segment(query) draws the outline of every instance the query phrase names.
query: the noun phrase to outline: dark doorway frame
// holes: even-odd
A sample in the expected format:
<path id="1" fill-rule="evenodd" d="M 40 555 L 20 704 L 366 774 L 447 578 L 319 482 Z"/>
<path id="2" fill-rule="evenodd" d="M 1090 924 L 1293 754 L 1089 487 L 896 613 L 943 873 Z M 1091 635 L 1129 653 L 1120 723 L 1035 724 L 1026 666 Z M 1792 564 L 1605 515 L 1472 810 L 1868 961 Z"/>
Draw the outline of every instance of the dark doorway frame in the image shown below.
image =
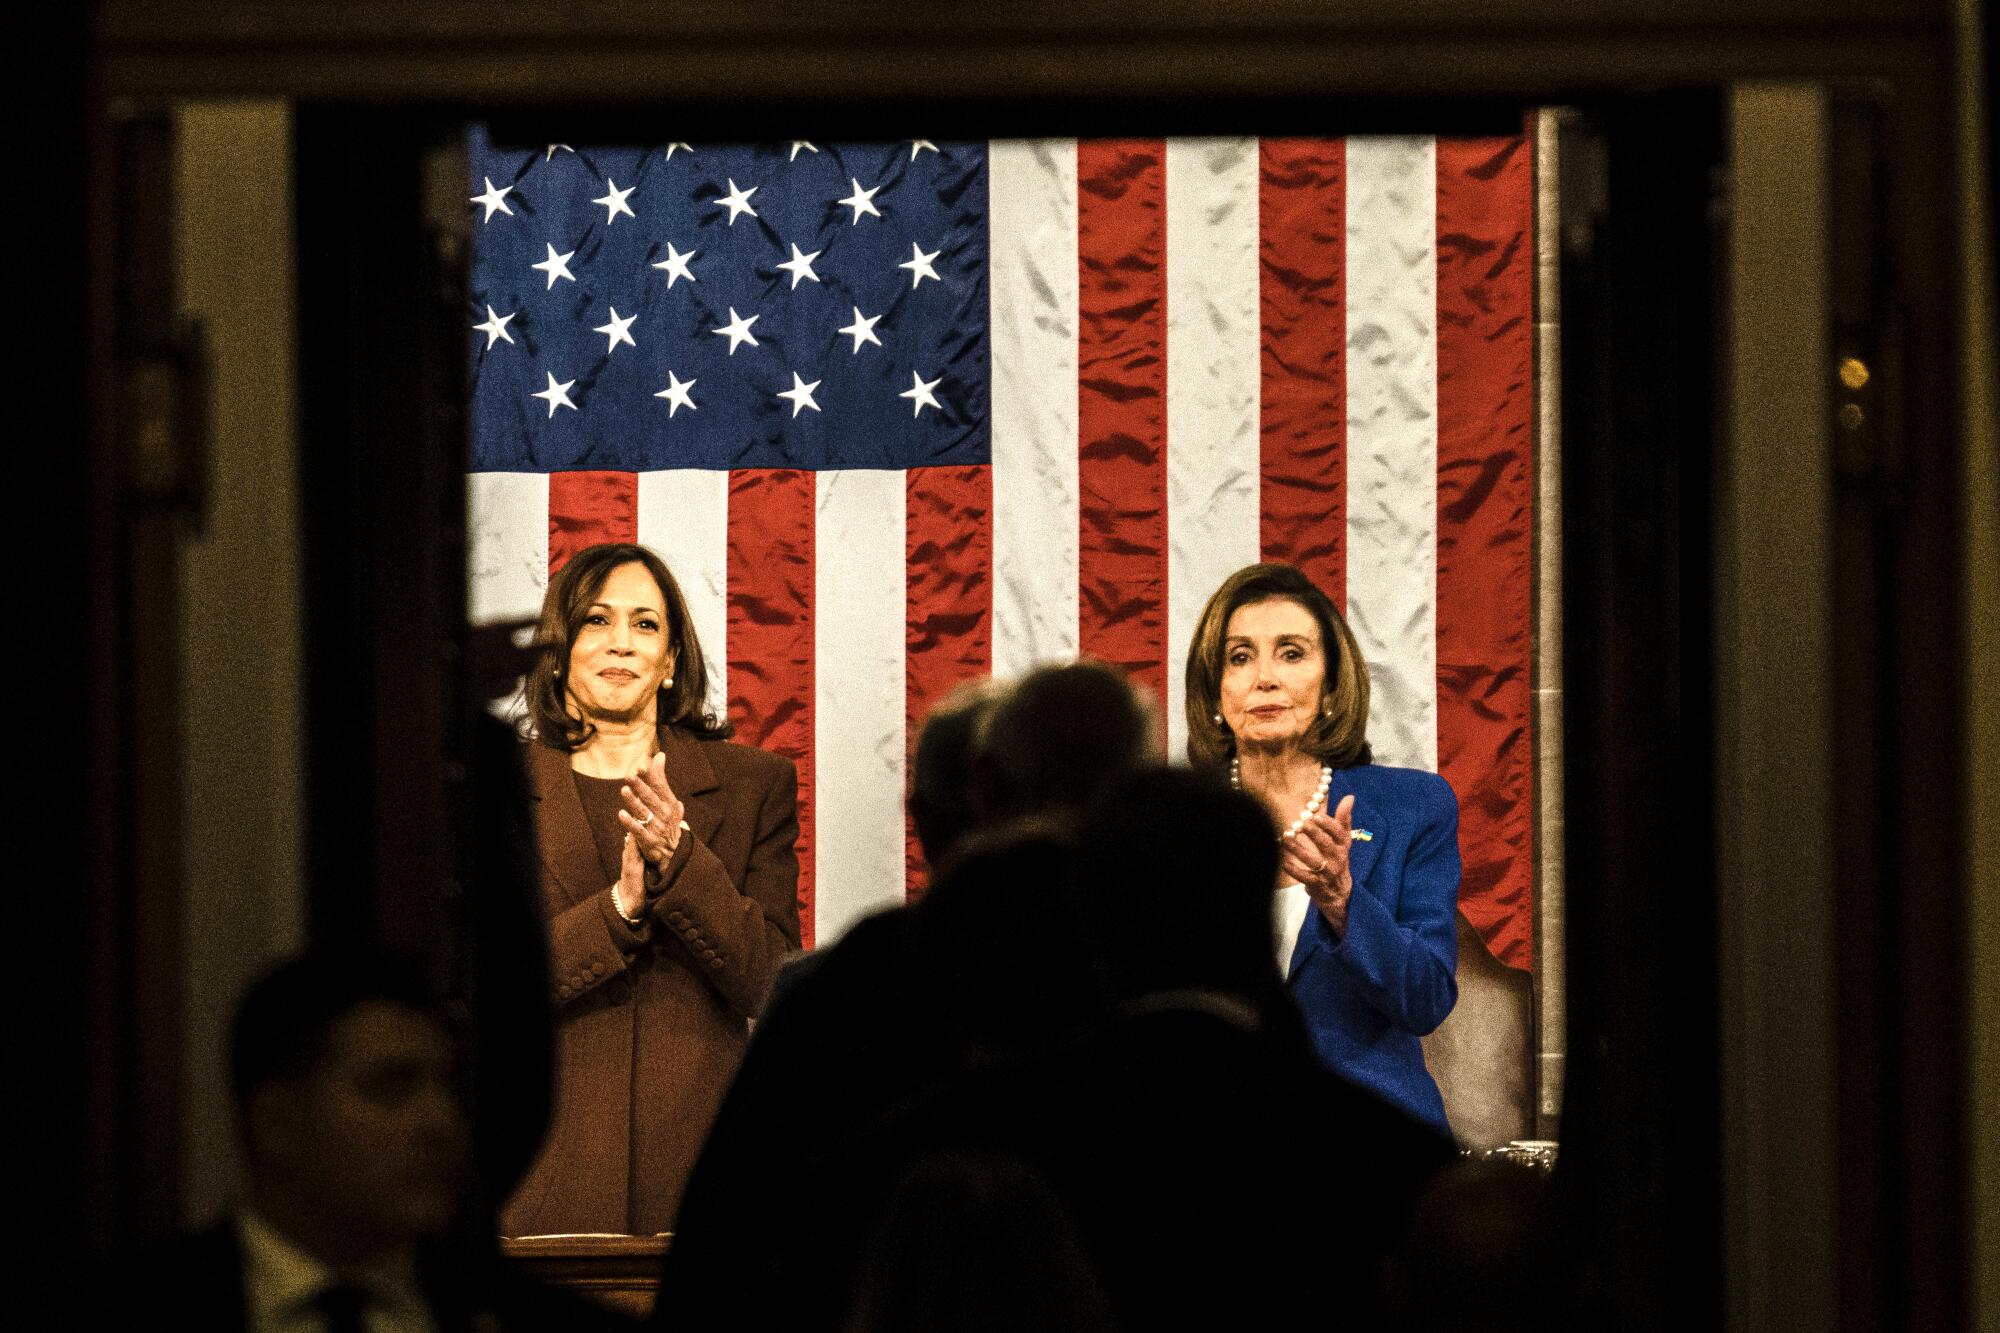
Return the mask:
<path id="1" fill-rule="evenodd" d="M 1964 1260 L 1953 1239 L 1964 1214 L 1963 976 L 1956 965 L 1965 912 L 1957 741 L 1969 706 L 1958 673 L 1958 441 L 1950 135 L 1949 34 L 1932 9 L 1783 4 L 1706 9 L 1670 24 L 1536 4 L 1411 20 L 1366 4 L 1336 18 L 1293 4 L 1249 5 L 1230 18 L 1174 3 L 1127 30 L 1049 8 L 958 29 L 934 17 L 833 7 L 805 30 L 788 30 L 744 7 L 708 6 L 671 38 L 615 5 L 566 32 L 452 3 L 421 33 L 375 13 L 291 27 L 234 5 L 166 27 L 137 4 L 108 4 L 83 79 L 96 218 L 114 206 L 103 98 L 257 92 L 301 98 L 301 146 L 369 186 L 347 236 L 301 237 L 303 300 L 338 314 L 304 368 L 319 489 L 308 528 L 309 634 L 327 692 L 312 720 L 313 798 L 344 801 L 359 823 L 314 827 L 317 931 L 354 929 L 353 884 L 378 884 L 369 930 L 422 935 L 452 912 L 457 679 L 463 658 L 461 584 L 446 576 L 462 541 L 439 470 L 453 381 L 425 322 L 442 278 L 409 244 L 426 226 L 418 145 L 476 101 L 494 94 L 565 109 L 565 124 L 608 124 L 699 72 L 732 88 L 772 128 L 811 108 L 837 107 L 860 127 L 953 76 L 967 96 L 932 105 L 985 134 L 1017 129 L 992 111 L 1098 107 L 1096 129 L 1240 128 L 1283 129 L 1287 106 L 1327 133 L 1419 123 L 1411 107 L 1443 97 L 1474 119 L 1544 101 L 1601 109 L 1614 193 L 1626 155 L 1660 139 L 1663 105 L 1618 90 L 1702 89 L 1752 77 L 1866 77 L 1880 90 L 1878 138 L 1895 170 L 1871 184 L 1889 278 L 1893 415 L 1840 490 L 1860 533 L 1828 573 L 1840 621 L 1838 762 L 1827 778 L 1842 817 L 1879 829 L 1878 853 L 1844 863 L 1837 885 L 1844 1049 L 1839 1306 L 1853 1327 L 1951 1328 L 1964 1321 Z M 1704 505 L 1714 388 L 1682 339 L 1591 317 L 1591 293 L 1565 291 L 1565 324 L 1592 343 L 1603 401 L 1577 403 L 1566 447 L 1568 676 L 1596 689 L 1573 693 L 1569 723 L 1570 877 L 1614 886 L 1592 910 L 1572 896 L 1570 1163 L 1613 1322 L 1659 1328 L 1713 1323 L 1721 1308 L 1716 1201 L 1713 976 L 1700 950 L 1705 854 L 1668 855 L 1712 822 L 1711 662 L 1688 595 L 1708 577 Z M 50 910 L 52 937 L 81 940 L 93 967 L 34 976 L 107 1069 L 123 1069 L 149 1037 L 120 971 L 144 919 L 80 901 Z M 145 1139 L 120 1076 L 99 1071 L 50 1100 L 79 1110 L 76 1161 L 128 1160 Z M 126 485 L 108 358 L 99 358 L 75 419 L 93 422 L 81 494 L 102 502 Z M 54 1206 L 54 1234 L 85 1243 L 142 1232 L 158 1214 L 127 1182 Z M 115 736 L 81 776 L 72 824 L 111 880 L 128 870 L 91 795 L 118 781 Z M 372 241 L 413 301 L 399 309 L 339 258 Z M 1712 237 L 1683 216 L 1664 273 L 1701 273 L 1712 263 Z M 127 589 L 116 562 L 92 564 L 92 605 L 115 606 Z M 1618 260 L 1603 278 L 1607 294 L 1661 282 Z M 109 283 L 110 228 L 92 229 L 94 293 Z M 81 349 L 105 345 L 110 302 L 97 295 Z M 126 629 L 100 617 L 92 643 L 114 659 Z M 1698 297 L 1651 287 L 1683 319 Z M 1600 449 L 1583 448 L 1576 423 L 1598 422 Z M 1661 903 L 1691 901 L 1695 910 L 1662 920 Z M 1693 189 L 1700 161 L 1672 167 Z M 1630 257 L 1644 236 L 1609 237 Z M 608 60 L 614 82 L 588 80 Z"/>

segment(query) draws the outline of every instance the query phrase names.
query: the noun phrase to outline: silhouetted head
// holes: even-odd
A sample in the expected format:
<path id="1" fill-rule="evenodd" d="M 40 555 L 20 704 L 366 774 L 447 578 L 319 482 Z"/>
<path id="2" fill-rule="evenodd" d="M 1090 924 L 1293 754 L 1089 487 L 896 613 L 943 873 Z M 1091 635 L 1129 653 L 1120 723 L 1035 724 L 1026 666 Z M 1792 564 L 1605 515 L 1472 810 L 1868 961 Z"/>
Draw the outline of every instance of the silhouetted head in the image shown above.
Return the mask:
<path id="1" fill-rule="evenodd" d="M 1457 1333 L 1554 1333 L 1572 1327 L 1573 1246 L 1549 1177 L 1517 1163 L 1475 1159 L 1456 1161 L 1434 1174 L 1414 1198 L 1403 1234 L 1381 1270 L 1385 1302 L 1400 1327 Z"/>
<path id="2" fill-rule="evenodd" d="M 1078 813 L 1104 789 L 1158 754 L 1157 724 L 1151 705 L 1123 672 L 1105 663 L 1089 659 L 1033 669 L 1010 689 L 988 718 L 976 741 L 975 771 L 982 821 L 991 823 L 1038 812 Z"/>
<path id="3" fill-rule="evenodd" d="M 460 1201 L 469 1151 L 469 1128 L 456 1086 L 453 1047 L 449 1034 L 416 970 L 403 962 L 375 956 L 307 955 L 282 963 L 251 986 L 240 1001 L 231 1030 L 230 1070 L 241 1141 L 256 1207 L 300 1242 L 351 1258 L 405 1246 L 444 1230 Z"/>
<path id="4" fill-rule="evenodd" d="M 938 999 L 958 1019 L 975 1050 L 988 1052 L 1027 1046 L 1102 1014 L 1105 998 L 1091 948 L 1083 932 L 1077 899 L 1075 831 L 1071 820 L 1042 816 L 975 831 L 964 840 L 918 908 Z"/>
<path id="5" fill-rule="evenodd" d="M 973 756 L 977 734 L 1007 693 L 1008 685 L 995 678 L 980 678 L 960 684 L 933 708 L 926 719 L 913 754 L 909 809 L 926 862 L 935 870 L 978 822 L 972 791 Z"/>
<path id="6" fill-rule="evenodd" d="M 1084 818 L 1079 831 L 1078 894 L 1085 928 L 1119 998 L 1128 1000 L 1164 990 L 1219 989 L 1263 1007 L 1279 986 L 1273 940 L 1273 893 L 1279 854 L 1269 816 L 1251 797 L 1234 790 L 1213 773 L 1154 766 L 1128 775 L 1108 788 Z"/>
<path id="7" fill-rule="evenodd" d="M 928 1333 L 942 1329 L 978 1330 L 982 1333 L 1116 1333 L 1118 1326 L 1110 1295 L 1070 1210 L 1046 1176 L 1028 1161 L 996 1153 L 953 1149 L 920 1156 L 898 1175 L 864 1242 L 842 1333 Z"/>

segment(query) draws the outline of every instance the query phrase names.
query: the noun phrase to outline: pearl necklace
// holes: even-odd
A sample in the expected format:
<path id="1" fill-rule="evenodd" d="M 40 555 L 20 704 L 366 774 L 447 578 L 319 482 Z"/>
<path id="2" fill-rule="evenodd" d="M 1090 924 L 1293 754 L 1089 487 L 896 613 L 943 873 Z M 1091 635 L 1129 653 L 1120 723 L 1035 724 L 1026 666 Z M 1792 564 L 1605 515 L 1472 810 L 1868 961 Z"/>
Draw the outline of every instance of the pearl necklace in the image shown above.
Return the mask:
<path id="1" fill-rule="evenodd" d="M 1330 766 L 1322 764 L 1316 789 L 1299 816 L 1283 831 L 1278 839 L 1282 842 L 1291 840 L 1323 806 L 1330 787 L 1333 771 Z M 1240 757 L 1232 756 L 1230 766 L 1230 779 L 1233 789 L 1242 790 L 1240 771 Z"/>

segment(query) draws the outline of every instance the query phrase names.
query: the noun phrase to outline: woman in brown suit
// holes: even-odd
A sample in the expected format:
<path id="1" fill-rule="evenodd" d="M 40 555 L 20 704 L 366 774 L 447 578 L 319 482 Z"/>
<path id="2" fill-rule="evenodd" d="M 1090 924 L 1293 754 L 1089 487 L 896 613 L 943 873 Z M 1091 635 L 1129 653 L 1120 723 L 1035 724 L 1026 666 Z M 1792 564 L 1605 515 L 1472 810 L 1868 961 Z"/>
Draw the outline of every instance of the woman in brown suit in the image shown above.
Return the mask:
<path id="1" fill-rule="evenodd" d="M 502 1213 L 507 1235 L 583 1232 L 650 1234 L 670 1230 L 686 1178 L 780 963 L 798 946 L 796 771 L 788 759 L 726 741 L 730 725 L 707 713 L 704 662 L 682 592 L 659 557 L 637 544 L 606 544 L 581 550 L 551 580 L 537 630 L 542 656 L 526 690 L 542 889 L 549 922 L 557 1044 L 557 1109 L 543 1151 Z"/>

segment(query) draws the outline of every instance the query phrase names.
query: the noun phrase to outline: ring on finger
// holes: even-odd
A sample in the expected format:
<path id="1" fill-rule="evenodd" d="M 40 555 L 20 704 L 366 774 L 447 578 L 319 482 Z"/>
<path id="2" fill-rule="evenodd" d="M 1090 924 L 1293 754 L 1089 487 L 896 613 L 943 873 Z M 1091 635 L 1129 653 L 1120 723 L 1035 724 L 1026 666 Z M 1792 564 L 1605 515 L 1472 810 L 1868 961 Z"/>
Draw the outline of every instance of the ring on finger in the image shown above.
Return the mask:
<path id="1" fill-rule="evenodd" d="M 646 810 L 644 818 L 635 821 L 639 826 L 644 827 L 650 824 L 653 820 L 654 816 L 652 810 Z"/>

